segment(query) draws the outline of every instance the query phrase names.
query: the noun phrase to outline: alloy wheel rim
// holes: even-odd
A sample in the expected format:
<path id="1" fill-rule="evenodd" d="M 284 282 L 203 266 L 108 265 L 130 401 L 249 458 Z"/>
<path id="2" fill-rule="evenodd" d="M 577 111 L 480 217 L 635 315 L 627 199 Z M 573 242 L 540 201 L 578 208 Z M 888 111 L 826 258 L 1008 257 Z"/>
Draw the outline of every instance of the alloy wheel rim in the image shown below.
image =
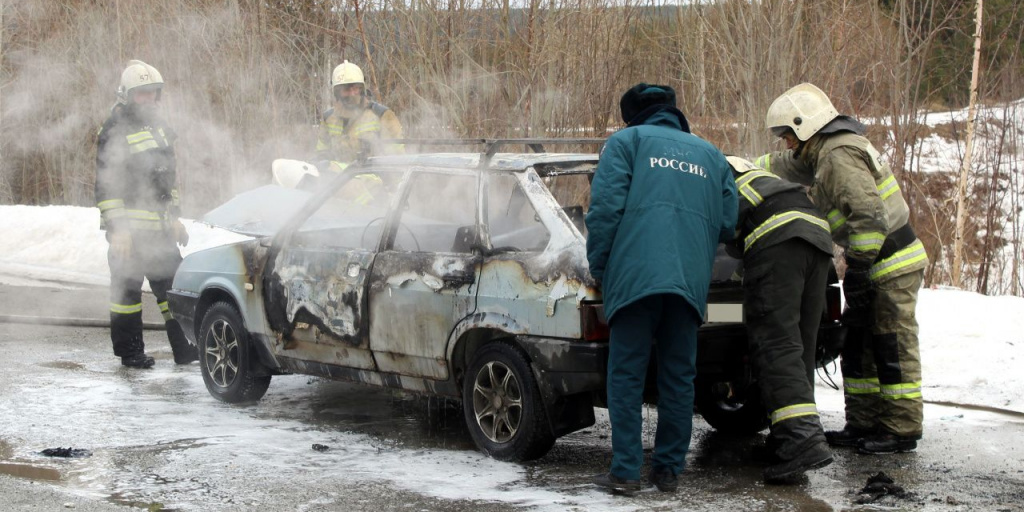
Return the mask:
<path id="1" fill-rule="evenodd" d="M 493 443 L 505 443 L 514 438 L 520 427 L 522 416 L 523 403 L 520 383 L 512 370 L 502 362 L 492 361 L 483 366 L 475 377 L 472 396 L 474 415 L 481 432 Z"/>
<path id="2" fill-rule="evenodd" d="M 226 320 L 218 319 L 212 325 L 208 332 L 205 353 L 206 365 L 208 373 L 215 385 L 225 389 L 233 383 L 238 373 L 239 362 L 238 343 L 235 331 Z"/>

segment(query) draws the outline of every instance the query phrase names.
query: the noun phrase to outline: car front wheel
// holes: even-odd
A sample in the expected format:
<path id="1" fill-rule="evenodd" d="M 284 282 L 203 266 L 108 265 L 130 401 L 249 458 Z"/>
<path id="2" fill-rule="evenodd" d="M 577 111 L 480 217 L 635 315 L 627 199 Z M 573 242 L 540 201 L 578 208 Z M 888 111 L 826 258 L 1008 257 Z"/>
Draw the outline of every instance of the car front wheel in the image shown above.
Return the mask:
<path id="1" fill-rule="evenodd" d="M 199 335 L 199 352 L 202 375 L 206 386 L 211 395 L 224 402 L 235 403 L 258 401 L 266 392 L 271 381 L 271 376 L 257 376 L 253 374 L 251 360 L 254 356 L 249 335 L 236 308 L 228 302 L 217 302 L 207 312 L 203 318 Z"/>
<path id="2" fill-rule="evenodd" d="M 463 384 L 463 405 L 466 421 L 472 437 L 478 447 L 483 451 L 496 459 L 520 461 L 533 460 L 546 454 L 554 442 L 538 387 L 525 357 L 521 351 L 508 343 L 497 342 L 486 345 L 479 350 L 470 366 Z"/>

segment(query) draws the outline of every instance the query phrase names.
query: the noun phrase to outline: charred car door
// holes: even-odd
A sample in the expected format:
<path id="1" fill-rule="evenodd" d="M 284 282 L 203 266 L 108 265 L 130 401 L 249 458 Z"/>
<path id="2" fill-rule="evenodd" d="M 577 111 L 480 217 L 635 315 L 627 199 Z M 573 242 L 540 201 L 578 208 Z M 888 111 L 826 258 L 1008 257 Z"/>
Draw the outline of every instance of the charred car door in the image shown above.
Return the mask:
<path id="1" fill-rule="evenodd" d="M 370 343 L 378 368 L 382 372 L 433 379 L 447 379 L 449 372 L 446 356 L 447 340 L 455 325 L 473 310 L 478 256 L 475 246 L 478 235 L 479 214 L 478 210 L 479 172 L 416 171 L 410 176 L 400 200 L 395 221 L 389 229 L 388 238 L 373 265 L 369 295 Z"/>
<path id="2" fill-rule="evenodd" d="M 389 173 L 365 171 L 351 174 L 331 184 L 337 190 L 319 193 L 315 198 L 327 198 L 290 232 L 284 233 L 275 242 L 277 252 L 267 273 L 268 292 L 265 296 L 268 317 L 281 342 L 278 346 L 280 355 L 302 360 L 363 369 L 375 369 L 367 337 L 365 291 L 370 268 L 385 225 L 390 201 L 389 183 L 395 181 Z"/>

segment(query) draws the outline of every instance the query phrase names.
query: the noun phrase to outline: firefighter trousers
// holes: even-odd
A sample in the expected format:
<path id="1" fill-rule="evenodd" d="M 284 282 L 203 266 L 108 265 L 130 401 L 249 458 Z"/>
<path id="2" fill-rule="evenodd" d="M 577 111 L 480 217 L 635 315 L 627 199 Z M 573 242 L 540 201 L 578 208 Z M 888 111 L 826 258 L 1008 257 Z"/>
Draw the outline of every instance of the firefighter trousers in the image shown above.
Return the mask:
<path id="1" fill-rule="evenodd" d="M 744 313 L 755 374 L 759 383 L 762 400 L 768 412 L 771 426 L 767 444 L 781 461 L 791 460 L 814 443 L 826 443 L 814 399 L 814 378 L 816 339 L 825 304 L 825 294 L 831 256 L 800 238 L 792 238 L 761 250 L 755 256 L 744 258 Z"/>
<path id="2" fill-rule="evenodd" d="M 841 369 L 843 374 L 847 426 L 865 430 L 879 430 L 905 437 L 920 438 L 923 431 L 923 402 L 921 390 L 922 381 L 916 312 L 917 298 L 923 279 L 923 269 L 875 283 L 873 298 L 868 311 L 861 318 L 867 324 L 860 329 L 856 324 L 850 328 L 842 354 Z"/>
<path id="3" fill-rule="evenodd" d="M 119 258 L 108 249 L 108 263 L 111 276 L 110 305 L 111 339 L 115 356 L 128 357 L 144 353 L 142 310 L 142 293 L 143 279 L 147 278 L 166 324 L 169 341 L 176 357 L 189 349 L 189 345 L 176 321 L 172 319 L 168 309 L 167 292 L 182 258 L 171 231 L 167 230 L 139 231 L 132 231 L 132 249 L 129 258 Z"/>
<path id="4" fill-rule="evenodd" d="M 656 351 L 658 398 L 657 408 L 658 416 L 654 451 L 651 462 L 654 469 L 668 469 L 677 475 L 683 470 L 692 432 L 697 333 L 701 320 L 696 310 L 681 296 L 673 294 L 657 294 L 642 298 L 621 308 L 611 320 L 607 384 L 608 407 L 612 433 L 613 456 L 610 473 L 623 479 L 639 479 L 643 460 L 643 451 L 641 435 L 644 385 L 652 351 Z"/>

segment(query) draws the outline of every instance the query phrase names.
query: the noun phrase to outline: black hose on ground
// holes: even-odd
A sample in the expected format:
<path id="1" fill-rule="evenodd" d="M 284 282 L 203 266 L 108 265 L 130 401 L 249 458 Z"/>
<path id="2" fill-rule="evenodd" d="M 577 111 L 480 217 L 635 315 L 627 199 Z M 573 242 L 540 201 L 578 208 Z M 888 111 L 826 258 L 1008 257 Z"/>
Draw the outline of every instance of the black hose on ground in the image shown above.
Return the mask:
<path id="1" fill-rule="evenodd" d="M 88 319 L 60 317 L 45 317 L 22 315 L 0 315 L 0 323 L 30 324 L 37 325 L 65 326 L 74 327 L 96 327 L 109 328 L 110 324 L 109 320 Z M 164 323 L 143 322 L 143 329 L 150 330 L 167 330 Z"/>

